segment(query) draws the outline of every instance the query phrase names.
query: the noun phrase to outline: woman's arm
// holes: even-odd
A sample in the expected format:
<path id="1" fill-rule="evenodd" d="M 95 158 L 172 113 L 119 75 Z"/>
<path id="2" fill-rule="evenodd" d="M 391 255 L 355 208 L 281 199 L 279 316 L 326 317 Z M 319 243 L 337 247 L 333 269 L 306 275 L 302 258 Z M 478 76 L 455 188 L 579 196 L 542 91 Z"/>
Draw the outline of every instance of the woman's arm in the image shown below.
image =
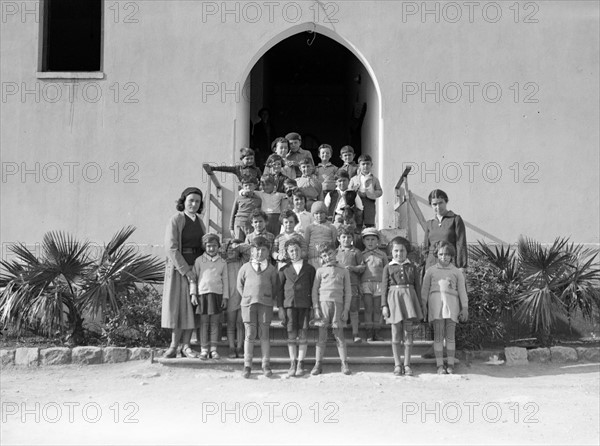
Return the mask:
<path id="1" fill-rule="evenodd" d="M 178 223 L 178 219 L 180 218 L 180 214 L 175 214 L 167 224 L 165 238 L 165 247 L 168 258 L 172 261 L 175 267 L 180 274 L 185 275 L 193 269 L 185 260 L 182 255 L 179 243 L 181 232 Z"/>
<path id="2" fill-rule="evenodd" d="M 455 215 L 455 226 L 456 248 L 457 253 L 456 260 L 456 264 L 457 268 L 466 268 L 468 261 L 468 252 L 466 236 L 466 230 L 465 225 L 462 219 L 459 215 Z"/>

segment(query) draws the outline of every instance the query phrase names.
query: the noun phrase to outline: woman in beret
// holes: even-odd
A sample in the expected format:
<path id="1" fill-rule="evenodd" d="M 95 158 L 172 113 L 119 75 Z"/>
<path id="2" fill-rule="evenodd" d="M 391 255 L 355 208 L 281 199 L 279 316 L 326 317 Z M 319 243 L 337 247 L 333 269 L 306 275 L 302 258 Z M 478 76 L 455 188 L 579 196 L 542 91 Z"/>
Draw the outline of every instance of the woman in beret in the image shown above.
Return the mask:
<path id="1" fill-rule="evenodd" d="M 203 253 L 202 244 L 202 239 L 206 231 L 200 216 L 203 208 L 203 194 L 197 187 L 188 187 L 182 193 L 177 202 L 176 208 L 178 212 L 171 217 L 166 227 L 165 246 L 167 256 L 162 305 L 162 327 L 173 329 L 171 343 L 163 358 L 176 358 L 178 346 L 183 343 L 181 352 L 183 356 L 190 358 L 197 358 L 198 354 L 191 348 L 190 343 L 193 330 L 199 327 L 199 321 L 195 314 L 190 298 L 190 283 L 194 283 L 197 279 L 193 270 L 193 266 L 197 257 Z"/>

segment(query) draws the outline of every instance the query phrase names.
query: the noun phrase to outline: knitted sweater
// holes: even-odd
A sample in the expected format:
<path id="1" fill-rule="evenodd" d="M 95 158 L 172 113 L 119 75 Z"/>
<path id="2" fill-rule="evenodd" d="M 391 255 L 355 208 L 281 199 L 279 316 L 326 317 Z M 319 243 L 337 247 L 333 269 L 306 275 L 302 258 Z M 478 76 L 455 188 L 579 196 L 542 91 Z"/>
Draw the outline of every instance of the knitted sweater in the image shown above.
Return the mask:
<path id="1" fill-rule="evenodd" d="M 352 296 L 350 275 L 349 271 L 335 263 L 328 264 L 317 269 L 312 291 L 313 308 L 319 308 L 319 302 L 334 302 L 343 303 L 345 312 L 349 310 Z"/>
<path id="2" fill-rule="evenodd" d="M 225 300 L 229 298 L 227 262 L 219 255 L 212 257 L 205 253 L 197 258 L 194 265 L 194 270 L 197 276 L 197 282 L 190 285 L 191 289 L 191 294 L 205 294 L 210 293 L 221 294 Z"/>
<path id="3" fill-rule="evenodd" d="M 373 250 L 365 250 L 363 253 L 363 261 L 366 266 L 366 269 L 361 278 L 361 282 L 367 282 L 372 281 L 381 282 L 383 274 L 383 269 L 389 262 L 385 253 L 378 249 Z"/>
<path id="4" fill-rule="evenodd" d="M 241 306 L 249 306 L 253 304 L 260 304 L 272 307 L 277 300 L 280 287 L 278 275 L 276 268 L 269 264 L 266 269 L 259 272 L 255 271 L 251 262 L 243 264 L 238 274 L 237 283 L 237 289 L 241 296 Z"/>

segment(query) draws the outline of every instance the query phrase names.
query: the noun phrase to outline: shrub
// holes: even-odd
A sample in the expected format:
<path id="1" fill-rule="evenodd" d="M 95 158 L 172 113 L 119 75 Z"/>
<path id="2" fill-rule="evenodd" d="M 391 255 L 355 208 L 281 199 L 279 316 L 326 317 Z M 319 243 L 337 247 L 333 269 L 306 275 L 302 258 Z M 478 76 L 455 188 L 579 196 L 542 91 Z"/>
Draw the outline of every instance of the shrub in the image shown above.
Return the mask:
<path id="1" fill-rule="evenodd" d="M 501 269 L 495 266 L 487 260 L 473 255 L 467 272 L 467 287 L 469 298 L 469 318 L 467 322 L 460 324 L 456 334 L 458 347 L 465 349 L 480 349 L 485 345 L 503 343 L 507 334 L 507 328 L 502 320 L 513 311 L 519 286 L 518 282 L 506 280 L 505 275 Z"/>
<path id="2" fill-rule="evenodd" d="M 154 287 L 144 286 L 124 298 L 119 312 L 110 311 L 106 318 L 106 322 L 101 328 L 103 342 L 109 345 L 120 346 L 141 346 L 146 347 L 164 345 L 170 341 L 170 330 L 161 328 L 161 317 L 162 297 Z"/>

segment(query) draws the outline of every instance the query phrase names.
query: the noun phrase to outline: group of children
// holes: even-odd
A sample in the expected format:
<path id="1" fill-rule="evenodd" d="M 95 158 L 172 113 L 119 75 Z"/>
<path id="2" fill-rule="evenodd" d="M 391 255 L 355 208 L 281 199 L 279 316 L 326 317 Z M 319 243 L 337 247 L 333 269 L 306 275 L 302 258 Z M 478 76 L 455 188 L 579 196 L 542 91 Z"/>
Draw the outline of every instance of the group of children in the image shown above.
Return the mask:
<path id="1" fill-rule="evenodd" d="M 344 164 L 339 168 L 332 163 L 333 149 L 330 144 L 321 144 L 318 149 L 318 155 L 321 161 L 316 166 L 310 152 L 301 148 L 301 136 L 294 132 L 274 140 L 272 146 L 273 153 L 268 157 L 263 172 L 255 163 L 255 152 L 249 148 L 241 148 L 240 153 L 241 164 L 233 166 L 215 166 L 205 165 L 208 171 L 221 171 L 235 174 L 241 184 L 241 188 L 234 204 L 230 222 L 230 229 L 236 238 L 243 240 L 248 232 L 252 232 L 250 216 L 252 210 L 259 209 L 266 213 L 268 218 L 267 227 L 269 232 L 277 235 L 280 231 L 279 216 L 285 209 L 292 209 L 297 213 L 311 213 L 313 203 L 320 201 L 327 207 L 326 216 L 330 222 L 340 224 L 354 224 L 358 233 L 362 227 L 375 227 L 376 200 L 381 197 L 383 192 L 378 178 L 373 175 L 373 163 L 370 155 L 360 155 L 356 164 L 354 149 L 348 145 L 341 148 L 340 157 Z M 293 196 L 298 191 L 304 196 L 304 204 L 295 204 Z"/>
<path id="2" fill-rule="evenodd" d="M 206 234 L 203 239 L 205 253 L 197 259 L 194 268 L 199 280 L 190 286 L 190 298 L 201 318 L 201 359 L 219 359 L 217 348 L 221 310 L 227 310 L 227 331 L 231 357 L 244 357 L 244 377 L 250 377 L 255 339 L 259 338 L 262 352 L 262 371 L 265 376 L 271 376 L 270 357 L 270 326 L 275 305 L 287 332 L 290 367 L 287 376 L 303 376 L 308 344 L 307 331 L 311 321 L 319 330 L 312 376 L 321 373 L 328 328 L 332 328 L 344 374 L 350 374 L 344 329 L 349 321 L 354 342 L 360 342 L 358 314 L 362 298 L 365 310 L 365 324 L 368 340 L 378 340 L 381 314 L 391 328 L 395 375 L 412 375 L 410 364 L 414 326 L 425 319 L 434 324 L 434 348 L 439 374 L 453 373 L 455 346 L 454 336 L 456 323 L 468 318 L 468 303 L 463 274 L 451 263 L 456 252 L 451 244 L 439 243 L 437 263 L 426 271 L 423 282 L 418 267 L 408 259 L 411 244 L 403 237 L 396 237 L 387 245 L 392 257 L 389 263 L 386 253 L 379 249 L 379 232 L 374 228 L 365 228 L 361 234 L 365 250 L 355 248 L 352 228 L 343 225 L 337 230 L 331 225 L 337 235 L 337 243 L 332 240 L 322 240 L 315 246 L 320 265 L 311 264 L 306 254 L 311 249 L 302 234 L 292 230 L 298 221 L 293 211 L 285 211 L 281 216 L 284 232 L 276 237 L 266 231 L 266 217 L 262 211 L 254 211 L 252 218 L 253 232 L 247 235 L 245 241 L 232 239 L 219 251 L 220 244 L 217 234 Z M 313 207 L 314 222 L 306 229 L 331 224 L 320 222 L 323 212 L 318 201 Z M 443 362 L 443 341 L 447 348 L 447 366 Z M 404 343 L 404 364 L 400 360 L 400 343 Z"/>
<path id="3" fill-rule="evenodd" d="M 304 376 L 309 322 L 318 327 L 319 332 L 312 375 L 321 374 L 328 328 L 332 328 L 344 374 L 350 374 L 344 329 L 349 322 L 354 343 L 363 342 L 359 330 L 359 310 L 362 302 L 364 306 L 364 324 L 368 341 L 381 340 L 379 332 L 383 318 L 391 327 L 395 375 L 412 375 L 410 364 L 414 325 L 427 318 L 434 326 L 434 348 L 439 374 L 453 373 L 455 344 L 454 337 L 456 322 L 468 318 L 468 304 L 464 276 L 452 263 L 454 246 L 440 243 L 437 264 L 426 271 L 422 284 L 419 268 L 407 259 L 411 244 L 402 237 L 394 238 L 388 246 L 392 261 L 380 247 L 380 233 L 375 227 L 375 200 L 383 195 L 378 180 L 371 174 L 372 162 L 369 156 L 360 156 L 358 166 L 353 161 L 353 149 L 346 145 L 341 151 L 344 166 L 338 169 L 330 163 L 332 148 L 326 144 L 319 148 L 320 163 L 311 174 L 312 158 L 301 152 L 299 141 L 278 138 L 273 145 L 274 154 L 269 157 L 264 176 L 254 164 L 254 155 L 251 149 L 242 149 L 242 165 L 212 168 L 235 173 L 241 180 L 242 186 L 234 206 L 231 224 L 233 237 L 219 252 L 220 242 L 215 234 L 205 234 L 203 241 L 205 253 L 197 259 L 194 268 L 199 281 L 190 285 L 190 298 L 201 318 L 201 358 L 218 359 L 219 324 L 221 310 L 227 310 L 227 331 L 231 358 L 244 356 L 243 376 L 249 378 L 251 372 L 255 339 L 259 338 L 262 354 L 262 373 L 271 377 L 269 332 L 274 306 L 278 306 L 279 316 L 286 328 L 290 365 L 287 376 Z M 404 341 L 404 364 L 400 363 L 400 345 Z M 447 347 L 447 366 L 443 362 L 443 341 Z M 255 190 L 260 178 L 261 190 Z M 289 153 L 289 145 L 297 149 Z"/>

